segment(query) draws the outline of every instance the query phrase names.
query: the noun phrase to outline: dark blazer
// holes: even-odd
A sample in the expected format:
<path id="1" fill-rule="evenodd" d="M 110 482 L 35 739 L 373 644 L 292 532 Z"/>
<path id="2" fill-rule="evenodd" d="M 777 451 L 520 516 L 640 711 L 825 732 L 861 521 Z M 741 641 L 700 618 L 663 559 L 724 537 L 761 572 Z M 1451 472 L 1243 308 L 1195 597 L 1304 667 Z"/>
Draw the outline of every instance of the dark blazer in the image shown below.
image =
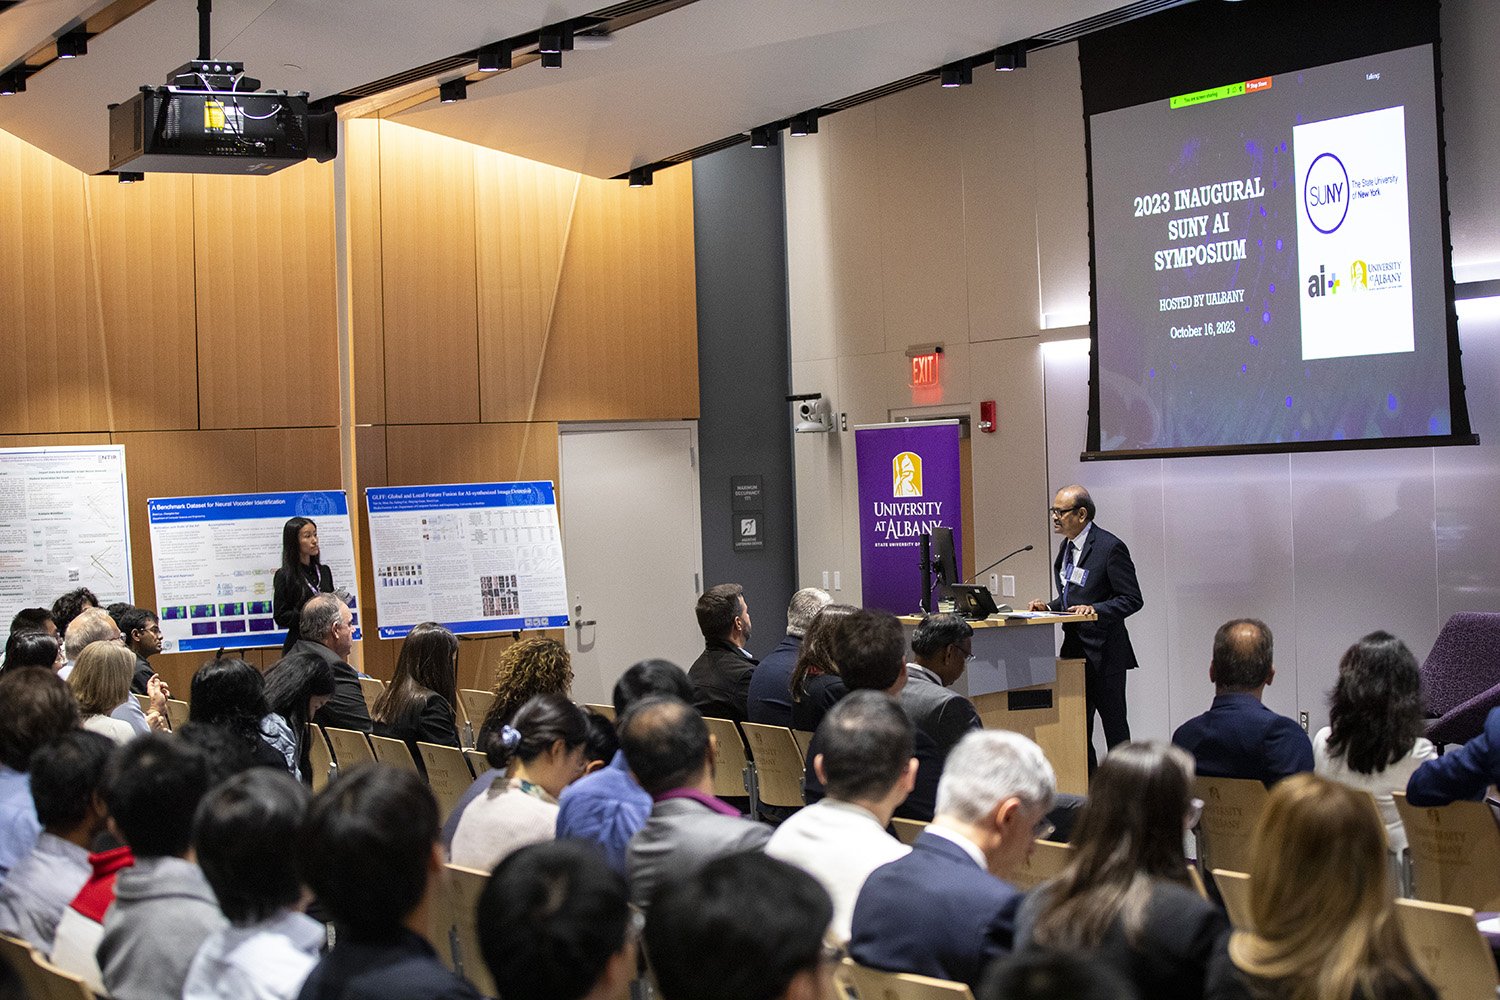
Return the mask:
<path id="1" fill-rule="evenodd" d="M 1138 996 L 1194 1000 L 1226 994 L 1209 976 L 1226 947 L 1230 926 L 1223 911 L 1187 887 L 1161 881 L 1153 887 L 1138 940 L 1133 944 L 1128 941 L 1120 921 L 1116 920 L 1091 954 L 1135 984 Z M 1016 950 L 1020 952 L 1034 947 L 1032 931 L 1049 892 L 1046 884 L 1030 894 L 1020 908 L 1016 930 Z"/>
<path id="2" fill-rule="evenodd" d="M 965 697 L 945 687 L 937 675 L 918 664 L 907 663 L 908 679 L 900 694 L 900 702 L 917 728 L 932 738 L 944 759 L 962 737 L 969 732 L 983 728 L 982 722 L 973 704 Z"/>
<path id="3" fill-rule="evenodd" d="M 1254 694 L 1232 692 L 1216 696 L 1209 711 L 1182 724 L 1173 734 L 1172 742 L 1195 756 L 1197 774 L 1204 776 L 1260 780 L 1268 786 L 1289 775 L 1314 770 L 1314 760 L 1310 739 L 1297 722 L 1277 714 L 1266 706 Z"/>
<path id="4" fill-rule="evenodd" d="M 335 690 L 330 700 L 311 720 L 321 726 L 356 730 L 366 733 L 372 732 L 372 724 L 357 672 L 328 647 L 311 640 L 299 639 L 286 654 L 312 653 L 329 662 L 334 674 Z"/>
<path id="5" fill-rule="evenodd" d="M 724 718 L 739 722 L 748 721 L 748 702 L 751 679 L 759 661 L 726 640 L 714 640 L 708 642 L 704 651 L 689 668 L 688 675 L 695 691 L 694 705 L 705 717 Z"/>
<path id="6" fill-rule="evenodd" d="M 966 983 L 975 990 L 991 960 L 1011 951 L 1016 912 L 1023 897 L 1015 888 L 985 871 L 958 845 L 927 831 L 918 837 L 910 854 L 874 870 L 863 885 L 853 910 L 850 955 L 859 964 L 889 971 L 906 972 Z"/>
<path id="7" fill-rule="evenodd" d="M 273 578 L 273 617 L 278 627 L 287 630 L 288 634 L 283 646 L 284 654 L 300 639 L 299 623 L 301 608 L 314 594 L 308 590 L 307 580 L 288 576 L 283 569 L 278 569 Z M 333 593 L 334 587 L 331 569 L 326 565 L 319 563 L 319 593 Z"/>
<path id="8" fill-rule="evenodd" d="M 1489 711 L 1482 733 L 1464 744 L 1420 765 L 1409 780 L 1406 792 L 1409 804 L 1424 807 L 1444 805 L 1460 799 L 1481 799 L 1487 787 L 1500 780 L 1500 707 Z"/>
<path id="9" fill-rule="evenodd" d="M 338 943 L 315 967 L 299 993 L 299 1000 L 480 1000 L 480 994 L 466 981 L 445 967 L 427 940 L 401 928 L 388 940 L 377 942 L 356 940 L 343 933 L 338 936 Z"/>
<path id="10" fill-rule="evenodd" d="M 918 727 L 915 732 L 914 756 L 918 759 L 919 768 L 914 789 L 894 812 L 894 817 L 930 822 L 934 815 L 937 789 L 946 755 L 935 741 Z M 814 733 L 806 757 L 803 784 L 805 802 L 809 805 L 825 797 L 825 791 L 815 772 L 814 762 L 822 747 L 821 733 L 811 729 Z"/>
<path id="11" fill-rule="evenodd" d="M 763 657 L 753 673 L 748 693 L 748 720 L 752 723 L 792 727 L 792 701 L 790 693 L 790 679 L 802 645 L 802 637 L 786 635 L 770 654 Z"/>
<path id="12" fill-rule="evenodd" d="M 1124 619 L 1143 608 L 1144 602 L 1130 555 L 1124 541 L 1094 524 L 1089 529 L 1076 565 L 1086 571 L 1084 583 L 1068 587 L 1068 605 L 1093 605 L 1099 621 L 1063 624 L 1064 637 L 1060 654 L 1064 658 L 1084 658 L 1088 670 L 1108 674 L 1136 668 L 1138 664 Z M 1053 586 L 1058 588 L 1058 577 L 1064 563 L 1066 540 L 1058 549 L 1054 561 Z M 1049 604 L 1050 610 L 1061 611 L 1065 606 L 1061 592 Z"/>

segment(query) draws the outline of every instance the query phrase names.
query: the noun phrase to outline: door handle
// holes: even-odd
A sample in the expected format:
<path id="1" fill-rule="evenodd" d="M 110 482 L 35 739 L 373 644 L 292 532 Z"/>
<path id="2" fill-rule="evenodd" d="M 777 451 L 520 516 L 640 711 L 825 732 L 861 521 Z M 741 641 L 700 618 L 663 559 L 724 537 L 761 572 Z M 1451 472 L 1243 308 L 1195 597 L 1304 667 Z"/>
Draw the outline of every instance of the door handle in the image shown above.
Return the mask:
<path id="1" fill-rule="evenodd" d="M 597 625 L 597 620 L 575 620 L 573 623 L 575 627 L 582 628 L 586 626 L 593 626 Z"/>

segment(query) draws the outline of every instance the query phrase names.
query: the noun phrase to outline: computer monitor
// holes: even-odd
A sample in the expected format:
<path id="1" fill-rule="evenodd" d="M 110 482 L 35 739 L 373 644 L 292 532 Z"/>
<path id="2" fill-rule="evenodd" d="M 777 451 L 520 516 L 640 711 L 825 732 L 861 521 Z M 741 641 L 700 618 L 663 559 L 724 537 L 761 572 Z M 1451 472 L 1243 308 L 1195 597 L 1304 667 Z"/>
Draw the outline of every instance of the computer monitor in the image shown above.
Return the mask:
<path id="1" fill-rule="evenodd" d="M 937 526 L 930 530 L 930 550 L 935 588 L 938 593 L 946 595 L 948 588 L 957 583 L 961 583 L 963 579 L 955 551 L 952 528 Z"/>

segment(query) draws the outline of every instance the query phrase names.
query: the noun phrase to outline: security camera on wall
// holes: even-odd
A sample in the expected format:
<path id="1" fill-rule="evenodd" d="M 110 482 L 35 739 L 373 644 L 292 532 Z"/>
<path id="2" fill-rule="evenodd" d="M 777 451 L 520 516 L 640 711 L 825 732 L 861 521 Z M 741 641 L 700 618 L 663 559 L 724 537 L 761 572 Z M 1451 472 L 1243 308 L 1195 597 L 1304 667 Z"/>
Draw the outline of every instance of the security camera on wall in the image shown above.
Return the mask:
<path id="1" fill-rule="evenodd" d="M 794 428 L 796 433 L 829 433 L 835 429 L 831 404 L 819 393 L 788 396 L 788 401 L 797 403 L 797 421 Z"/>

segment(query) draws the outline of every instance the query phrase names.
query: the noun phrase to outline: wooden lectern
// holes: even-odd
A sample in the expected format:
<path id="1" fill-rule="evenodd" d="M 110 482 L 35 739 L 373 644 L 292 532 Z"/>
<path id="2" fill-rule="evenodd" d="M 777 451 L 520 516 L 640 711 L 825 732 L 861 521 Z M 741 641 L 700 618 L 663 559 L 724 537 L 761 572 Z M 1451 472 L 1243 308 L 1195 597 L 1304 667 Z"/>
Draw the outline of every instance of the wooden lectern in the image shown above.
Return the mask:
<path id="1" fill-rule="evenodd" d="M 986 728 L 1008 729 L 1029 737 L 1040 746 L 1055 769 L 1059 790 L 1085 796 L 1088 788 L 1084 660 L 1057 658 L 1056 624 L 1097 620 L 1093 615 L 1048 614 L 1036 617 L 1012 618 L 999 614 L 972 623 L 974 657 L 952 689 L 971 698 Z M 909 631 L 921 622 L 920 616 L 903 616 L 900 621 Z"/>

